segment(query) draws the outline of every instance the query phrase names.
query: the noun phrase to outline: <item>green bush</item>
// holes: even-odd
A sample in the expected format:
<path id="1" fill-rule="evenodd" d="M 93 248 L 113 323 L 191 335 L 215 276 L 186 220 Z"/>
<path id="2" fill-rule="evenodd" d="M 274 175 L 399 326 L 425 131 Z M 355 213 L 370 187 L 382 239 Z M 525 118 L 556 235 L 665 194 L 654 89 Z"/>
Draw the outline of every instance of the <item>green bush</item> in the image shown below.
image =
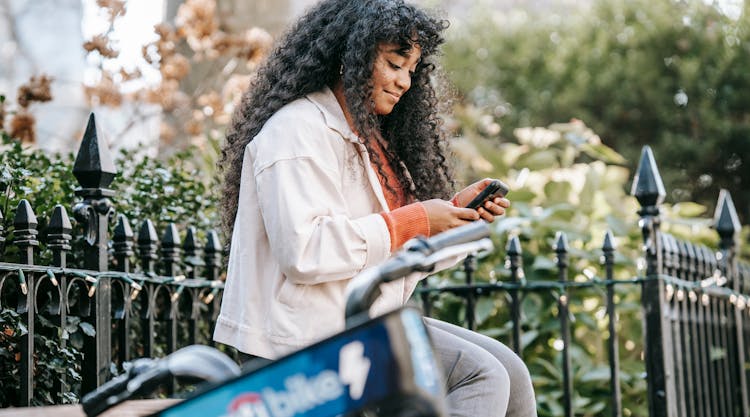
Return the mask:
<path id="1" fill-rule="evenodd" d="M 671 202 L 696 201 L 709 207 L 715 205 L 719 187 L 731 190 L 740 215 L 746 222 L 750 220 L 750 113 L 746 93 L 750 87 L 750 5 L 744 1 L 744 12 L 736 19 L 722 13 L 715 4 L 703 1 L 594 0 L 583 10 L 563 10 L 542 16 L 515 10 L 498 10 L 490 12 L 483 8 L 466 22 L 456 21 L 450 31 L 444 61 L 448 75 L 469 102 L 483 109 L 500 124 L 511 141 L 514 128 L 529 126 L 543 126 L 576 118 L 583 120 L 602 137 L 603 141 L 623 155 L 631 169 L 635 168 L 642 145 L 651 145 L 659 162 Z"/>

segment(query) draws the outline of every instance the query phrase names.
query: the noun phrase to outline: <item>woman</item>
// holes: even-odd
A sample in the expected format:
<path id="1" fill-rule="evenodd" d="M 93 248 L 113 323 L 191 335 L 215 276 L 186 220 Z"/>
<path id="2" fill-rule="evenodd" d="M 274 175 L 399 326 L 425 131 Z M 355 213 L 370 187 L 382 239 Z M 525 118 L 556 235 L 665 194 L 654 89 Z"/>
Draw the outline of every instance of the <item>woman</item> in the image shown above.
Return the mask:
<path id="1" fill-rule="evenodd" d="M 483 218 L 490 222 L 510 204 L 500 197 L 476 210 L 463 208 L 490 180 L 478 181 L 450 198 L 453 185 L 446 157 L 446 145 L 437 110 L 438 99 L 431 83 L 432 58 L 442 41 L 441 33 L 447 24 L 400 0 L 323 0 L 295 24 L 263 65 L 236 112 L 221 156 L 225 177 L 222 206 L 226 229 L 231 235 L 229 266 L 224 296 L 214 338 L 251 355 L 273 359 L 344 329 L 344 291 L 349 280 L 363 269 L 381 263 L 409 239 L 419 235 L 428 236 Z M 518 357 L 497 341 L 437 320 L 425 319 L 446 375 L 449 407 L 453 416 L 473 416 L 536 415 L 529 373 Z M 412 295 L 418 279 L 412 278 L 385 284 L 372 312 L 378 314 L 400 306 Z"/>

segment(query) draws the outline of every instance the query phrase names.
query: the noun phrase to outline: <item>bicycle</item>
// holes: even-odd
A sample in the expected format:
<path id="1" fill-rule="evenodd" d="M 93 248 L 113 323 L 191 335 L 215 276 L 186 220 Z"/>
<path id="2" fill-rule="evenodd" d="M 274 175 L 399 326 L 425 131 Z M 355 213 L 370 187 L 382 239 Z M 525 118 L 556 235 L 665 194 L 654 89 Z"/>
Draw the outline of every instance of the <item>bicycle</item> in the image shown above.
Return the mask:
<path id="1" fill-rule="evenodd" d="M 352 279 L 347 288 L 346 329 L 342 332 L 271 362 L 260 365 L 251 365 L 243 370 L 225 355 L 213 348 L 194 345 L 179 350 L 160 360 L 140 359 L 135 361 L 126 374 L 117 377 L 82 398 L 83 409 L 89 417 L 95 416 L 112 406 L 132 397 L 149 393 L 168 378 L 185 377 L 206 381 L 210 384 L 184 400 L 154 414 L 159 417 L 281 417 L 388 416 L 411 417 L 443 417 L 447 415 L 443 382 L 419 308 L 406 306 L 374 318 L 369 317 L 368 310 L 380 294 L 379 285 L 416 272 L 431 272 L 439 261 L 493 248 L 488 226 L 483 220 L 427 238 L 412 239 L 401 251 L 380 265 L 364 271 Z"/>

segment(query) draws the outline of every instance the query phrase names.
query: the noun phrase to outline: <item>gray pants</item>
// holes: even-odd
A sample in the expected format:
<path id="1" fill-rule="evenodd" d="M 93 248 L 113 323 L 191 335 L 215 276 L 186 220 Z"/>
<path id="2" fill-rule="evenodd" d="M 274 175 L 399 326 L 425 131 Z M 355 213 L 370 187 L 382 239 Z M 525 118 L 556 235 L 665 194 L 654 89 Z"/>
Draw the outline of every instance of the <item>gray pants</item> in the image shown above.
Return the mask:
<path id="1" fill-rule="evenodd" d="M 451 417 L 533 417 L 537 415 L 534 393 L 529 372 L 522 360 L 510 349 L 501 343 L 487 336 L 444 322 L 425 317 L 425 323 L 434 345 L 438 361 L 442 364 L 447 386 L 447 401 Z"/>

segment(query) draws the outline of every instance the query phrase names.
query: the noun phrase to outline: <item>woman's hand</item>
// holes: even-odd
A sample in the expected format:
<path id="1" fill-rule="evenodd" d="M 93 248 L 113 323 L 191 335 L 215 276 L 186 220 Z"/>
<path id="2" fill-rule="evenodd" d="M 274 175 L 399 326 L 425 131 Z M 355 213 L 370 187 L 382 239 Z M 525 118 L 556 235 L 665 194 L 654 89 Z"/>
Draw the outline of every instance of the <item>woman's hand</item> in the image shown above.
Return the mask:
<path id="1" fill-rule="evenodd" d="M 427 212 L 430 230 L 430 234 L 433 235 L 480 219 L 479 213 L 473 209 L 463 208 L 454 206 L 451 202 L 439 199 L 434 199 L 421 202 Z"/>
<path id="2" fill-rule="evenodd" d="M 509 207 L 510 203 L 508 199 L 503 197 L 497 197 L 492 200 L 486 202 L 476 210 L 480 217 L 488 222 L 492 222 L 495 216 L 499 216 L 505 214 L 505 209 Z M 470 185 L 457 193 L 454 199 L 458 207 L 464 207 L 488 185 L 489 185 L 493 178 L 485 178 Z"/>

